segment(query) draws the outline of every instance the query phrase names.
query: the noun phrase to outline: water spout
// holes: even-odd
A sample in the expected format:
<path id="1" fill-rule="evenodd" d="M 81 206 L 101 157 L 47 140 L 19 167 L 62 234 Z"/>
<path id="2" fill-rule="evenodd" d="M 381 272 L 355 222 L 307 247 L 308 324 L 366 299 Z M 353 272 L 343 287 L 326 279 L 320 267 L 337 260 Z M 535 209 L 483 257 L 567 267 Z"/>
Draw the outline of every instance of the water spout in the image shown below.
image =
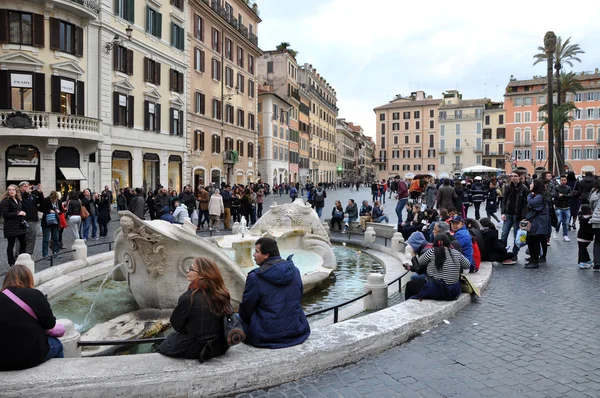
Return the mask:
<path id="1" fill-rule="evenodd" d="M 89 316 L 90 316 L 94 308 L 96 300 L 102 291 L 103 287 L 112 273 L 114 271 L 124 263 L 120 263 L 120 264 L 115 265 L 108 271 L 101 284 L 98 291 L 94 297 L 92 304 L 84 320 L 82 327 L 86 327 L 84 326 L 87 325 Z"/>
<path id="2" fill-rule="evenodd" d="M 248 235 L 247 221 L 244 215 L 241 217 L 239 233 L 240 234 L 243 239 L 247 233 Z"/>

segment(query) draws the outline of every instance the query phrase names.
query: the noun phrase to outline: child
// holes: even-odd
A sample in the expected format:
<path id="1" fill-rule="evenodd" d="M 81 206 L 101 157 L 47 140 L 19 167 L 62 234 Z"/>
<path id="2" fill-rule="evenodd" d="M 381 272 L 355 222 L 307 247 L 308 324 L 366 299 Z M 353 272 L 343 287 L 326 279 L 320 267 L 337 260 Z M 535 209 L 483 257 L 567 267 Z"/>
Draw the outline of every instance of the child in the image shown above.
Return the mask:
<path id="1" fill-rule="evenodd" d="M 582 204 L 579 216 L 580 227 L 577 233 L 578 249 L 578 260 L 580 269 L 589 269 L 593 265 L 593 261 L 590 258 L 587 248 L 594 238 L 592 227 L 590 221 L 592 213 L 590 206 Z"/>

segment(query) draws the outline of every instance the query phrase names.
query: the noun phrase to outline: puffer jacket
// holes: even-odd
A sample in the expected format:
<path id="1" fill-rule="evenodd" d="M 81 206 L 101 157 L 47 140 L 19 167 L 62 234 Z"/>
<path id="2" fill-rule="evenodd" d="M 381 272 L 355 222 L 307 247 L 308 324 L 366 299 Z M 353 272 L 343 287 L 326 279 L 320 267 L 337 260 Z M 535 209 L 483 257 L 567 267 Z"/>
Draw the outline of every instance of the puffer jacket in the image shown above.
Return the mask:
<path id="1" fill-rule="evenodd" d="M 570 200 L 572 196 L 572 190 L 568 185 L 564 185 L 560 184 L 560 185 L 555 186 L 552 192 L 552 196 L 554 199 L 555 208 L 564 209 L 570 208 Z M 563 196 L 559 196 L 560 193 Z"/>
<path id="2" fill-rule="evenodd" d="M 463 227 L 455 232 L 454 235 L 455 239 L 459 242 L 462 248 L 462 253 L 465 258 L 467 258 L 472 266 L 474 265 L 473 249 L 473 245 L 472 238 L 467 228 L 463 225 Z"/>
<path id="3" fill-rule="evenodd" d="M 472 200 L 473 203 L 481 203 L 485 201 L 486 199 L 486 190 L 484 186 L 481 182 L 477 182 L 472 185 L 470 192 L 471 192 Z"/>
<path id="4" fill-rule="evenodd" d="M 529 210 L 525 218 L 532 224 L 528 233 L 532 235 L 550 236 L 551 232 L 551 226 L 549 210 L 547 202 L 542 194 L 537 195 L 529 194 L 528 199 L 528 204 Z"/>
<path id="5" fill-rule="evenodd" d="M 0 202 L 0 210 L 3 220 L 4 218 L 3 230 L 5 238 L 26 234 L 27 230 L 23 228 L 22 223 L 24 220 L 24 216 L 19 216 L 18 213 L 22 211 L 21 200 L 6 198 Z"/>
<path id="6" fill-rule="evenodd" d="M 590 222 L 592 224 L 592 228 L 596 229 L 600 229 L 600 191 L 594 190 L 589 196 L 589 204 L 593 211 L 592 216 Z"/>
<path id="7" fill-rule="evenodd" d="M 254 269 L 248 274 L 242 301 L 239 307 L 239 314 L 244 324 L 244 329 L 246 336 L 245 343 L 262 348 L 284 348 L 303 343 L 310 334 L 310 327 L 301 305 L 303 286 L 299 270 L 295 266 L 290 256 L 286 261 L 277 256 L 267 258 L 258 269 Z"/>

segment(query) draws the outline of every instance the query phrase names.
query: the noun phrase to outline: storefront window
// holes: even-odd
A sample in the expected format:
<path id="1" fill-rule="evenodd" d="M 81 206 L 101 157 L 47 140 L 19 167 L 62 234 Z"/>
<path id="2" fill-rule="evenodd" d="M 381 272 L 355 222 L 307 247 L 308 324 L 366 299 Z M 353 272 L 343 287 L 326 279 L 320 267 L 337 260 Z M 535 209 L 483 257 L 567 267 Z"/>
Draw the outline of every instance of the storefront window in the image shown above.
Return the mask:
<path id="1" fill-rule="evenodd" d="M 21 74 L 11 73 L 11 100 L 12 108 L 16 110 L 29 111 L 33 111 L 33 93 L 32 84 L 33 78 L 31 74 Z"/>
<path id="2" fill-rule="evenodd" d="M 61 94 L 60 92 L 61 100 L 61 113 L 66 114 L 73 114 L 75 110 L 75 83 L 69 80 L 61 79 L 60 83 L 61 85 Z"/>
<path id="3" fill-rule="evenodd" d="M 6 185 L 17 184 L 24 180 L 33 183 L 39 182 L 40 168 L 40 152 L 36 147 L 28 145 L 16 145 L 8 148 L 5 153 L 6 159 Z"/>
<path id="4" fill-rule="evenodd" d="M 170 189 L 178 190 L 176 191 L 181 192 L 182 167 L 182 158 L 177 155 L 171 155 L 169 158 L 168 173 L 169 185 Z"/>
<path id="5" fill-rule="evenodd" d="M 157 189 L 159 184 L 159 155 L 152 153 L 144 153 L 143 184 L 143 188 L 146 192 Z"/>
<path id="6" fill-rule="evenodd" d="M 220 174 L 221 174 L 220 170 L 212 170 L 211 175 L 211 182 L 216 184 L 219 185 L 220 185 Z"/>
<path id="7" fill-rule="evenodd" d="M 113 185 L 115 196 L 121 188 L 130 187 L 132 182 L 131 173 L 132 158 L 130 153 L 126 151 L 114 151 L 112 158 L 112 175 Z"/>
<path id="8" fill-rule="evenodd" d="M 194 170 L 194 184 L 195 188 L 206 185 L 205 184 L 205 170 L 203 169 L 198 169 Z"/>

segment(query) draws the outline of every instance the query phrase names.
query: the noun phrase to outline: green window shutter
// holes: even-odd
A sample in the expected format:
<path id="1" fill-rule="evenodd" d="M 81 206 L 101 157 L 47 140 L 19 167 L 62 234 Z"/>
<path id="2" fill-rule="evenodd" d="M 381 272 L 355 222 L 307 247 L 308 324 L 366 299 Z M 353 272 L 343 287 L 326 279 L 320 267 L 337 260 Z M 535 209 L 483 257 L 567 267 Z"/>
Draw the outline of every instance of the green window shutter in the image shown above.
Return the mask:
<path id="1" fill-rule="evenodd" d="M 150 31 L 151 14 L 151 10 L 149 6 L 147 6 L 146 9 L 146 32 L 150 33 L 154 33 Z"/>
<path id="2" fill-rule="evenodd" d="M 157 18 L 156 19 L 156 36 L 159 38 L 161 38 L 162 34 L 162 14 L 160 13 L 156 13 Z"/>
<path id="3" fill-rule="evenodd" d="M 135 15 L 135 0 L 126 0 L 127 2 L 127 17 L 126 19 L 131 22 L 134 23 Z"/>
<path id="4" fill-rule="evenodd" d="M 176 27 L 174 23 L 172 21 L 171 26 L 171 46 L 176 46 Z"/>

